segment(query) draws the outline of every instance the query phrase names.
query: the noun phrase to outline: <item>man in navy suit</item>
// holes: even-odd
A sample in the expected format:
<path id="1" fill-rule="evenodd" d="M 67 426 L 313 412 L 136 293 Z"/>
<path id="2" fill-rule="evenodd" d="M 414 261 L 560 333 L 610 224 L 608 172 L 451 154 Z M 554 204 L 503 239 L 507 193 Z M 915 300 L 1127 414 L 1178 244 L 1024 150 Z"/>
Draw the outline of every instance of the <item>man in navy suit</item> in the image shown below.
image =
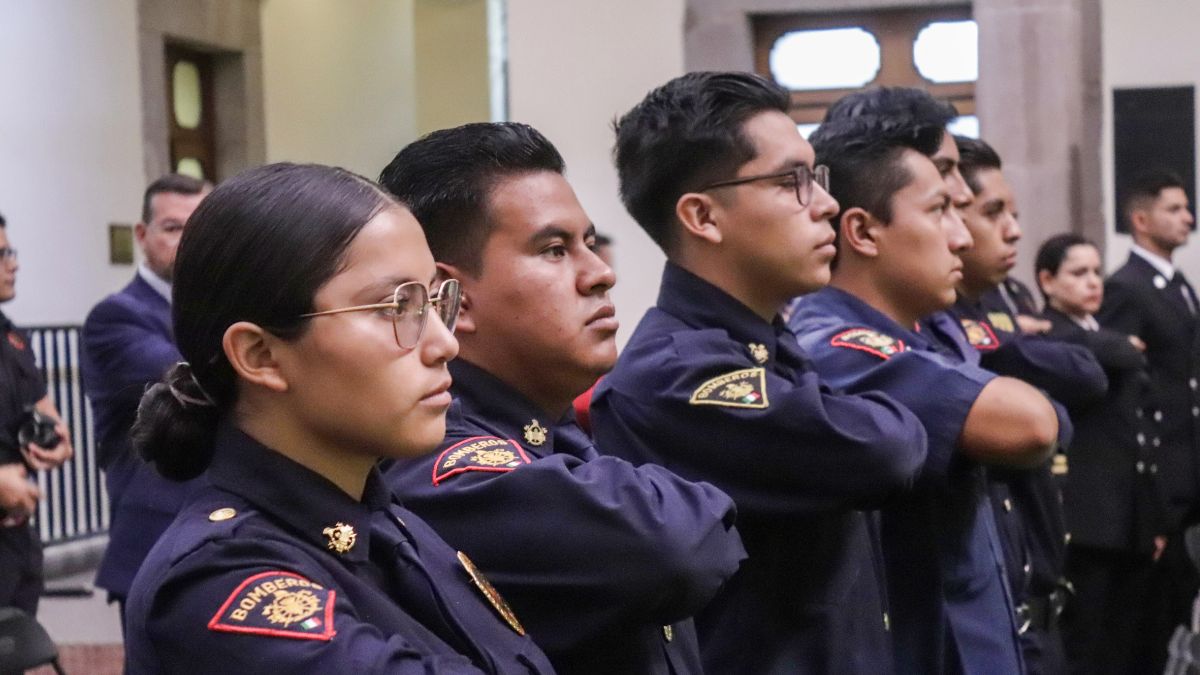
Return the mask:
<path id="1" fill-rule="evenodd" d="M 1158 561 L 1155 601 L 1165 604 L 1160 612 L 1165 623 L 1152 629 L 1158 631 L 1156 651 L 1144 672 L 1160 671 L 1166 656 L 1165 644 L 1175 625 L 1189 621 L 1191 605 L 1199 584 L 1184 551 L 1182 532 L 1189 525 L 1200 522 L 1200 327 L 1197 322 L 1198 302 L 1194 289 L 1172 262 L 1173 251 L 1186 244 L 1194 221 L 1183 182 L 1178 175 L 1154 170 L 1141 176 L 1126 190 L 1125 213 L 1134 242 L 1128 261 L 1106 280 L 1103 303 L 1096 317 L 1102 327 L 1138 337 L 1146 344 L 1145 354 L 1149 363 L 1151 404 L 1147 412 L 1157 425 L 1157 433 L 1139 440 L 1157 458 L 1138 470 L 1154 473 L 1165 502 L 1167 544 Z"/>
<path id="2" fill-rule="evenodd" d="M 136 416 L 138 404 L 147 385 L 158 380 L 171 365 L 182 360 L 172 336 L 171 287 L 176 251 L 188 218 L 211 187 L 208 182 L 172 173 L 151 183 L 145 191 L 141 220 L 135 227 L 135 237 L 145 257 L 131 282 L 120 291 L 105 298 L 89 313 L 82 331 L 82 372 L 85 389 L 93 405 L 99 462 L 105 472 L 111 512 L 110 541 L 97 574 L 96 584 L 109 592 L 110 601 L 117 600 L 123 611 L 131 583 L 145 556 L 175 516 L 192 484 L 166 481 L 132 452 L 129 433 Z"/>

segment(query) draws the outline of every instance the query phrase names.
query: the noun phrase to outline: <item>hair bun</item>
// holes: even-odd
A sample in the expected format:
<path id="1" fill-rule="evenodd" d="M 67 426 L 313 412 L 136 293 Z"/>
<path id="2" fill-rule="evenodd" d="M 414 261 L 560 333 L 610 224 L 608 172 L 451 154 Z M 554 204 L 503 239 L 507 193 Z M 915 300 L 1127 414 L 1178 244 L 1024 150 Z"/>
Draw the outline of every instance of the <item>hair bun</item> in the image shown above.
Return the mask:
<path id="1" fill-rule="evenodd" d="M 132 432 L 133 449 L 144 459 L 154 464 L 159 473 L 171 480 L 182 481 L 196 477 L 206 469 L 211 459 L 220 409 L 197 383 L 188 364 L 179 362 L 169 371 L 163 381 L 152 385 L 141 398 Z"/>

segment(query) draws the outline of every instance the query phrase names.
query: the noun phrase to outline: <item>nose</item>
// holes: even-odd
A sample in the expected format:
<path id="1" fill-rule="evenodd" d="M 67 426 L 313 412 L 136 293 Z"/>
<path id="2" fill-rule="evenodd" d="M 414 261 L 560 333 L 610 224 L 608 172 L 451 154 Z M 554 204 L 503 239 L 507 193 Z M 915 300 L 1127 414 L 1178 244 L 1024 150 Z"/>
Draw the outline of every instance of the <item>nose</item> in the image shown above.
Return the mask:
<path id="1" fill-rule="evenodd" d="M 973 238 L 964 223 L 957 209 L 952 207 L 948 209 L 943 217 L 943 225 L 946 235 L 948 247 L 953 253 L 958 254 L 970 249 L 974 243 Z"/>
<path id="2" fill-rule="evenodd" d="M 957 165 L 945 176 L 945 180 L 953 205 L 958 208 L 963 209 L 970 205 L 974 200 L 974 195 L 970 188 L 963 177 Z"/>
<path id="3" fill-rule="evenodd" d="M 593 250 L 586 248 L 577 278 L 577 285 L 579 292 L 583 295 L 601 294 L 611 289 L 616 283 L 615 271 Z"/>
<path id="4" fill-rule="evenodd" d="M 833 196 L 814 180 L 811 193 L 809 209 L 812 221 L 831 220 L 840 212 L 840 205 Z"/>
<path id="5" fill-rule="evenodd" d="M 1017 242 L 1022 236 L 1023 232 L 1018 219 L 1015 215 L 1010 213 L 1008 217 L 1008 221 L 1005 228 L 1005 241 L 1011 244 Z"/>
<path id="6" fill-rule="evenodd" d="M 428 316 L 426 326 L 419 345 L 422 362 L 426 365 L 432 367 L 439 366 L 455 358 L 459 351 L 459 344 L 456 338 L 443 322 L 433 312 L 434 316 Z"/>

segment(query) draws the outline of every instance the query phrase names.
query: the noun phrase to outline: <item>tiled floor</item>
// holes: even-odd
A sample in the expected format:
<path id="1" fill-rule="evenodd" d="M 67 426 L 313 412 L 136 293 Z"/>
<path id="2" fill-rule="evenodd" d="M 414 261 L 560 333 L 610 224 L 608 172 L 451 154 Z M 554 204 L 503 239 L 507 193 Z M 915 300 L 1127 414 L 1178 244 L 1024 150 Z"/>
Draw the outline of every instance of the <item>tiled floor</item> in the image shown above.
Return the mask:
<path id="1" fill-rule="evenodd" d="M 37 617 L 60 649 L 60 663 L 68 675 L 120 675 L 123 664 L 122 632 L 117 607 L 106 603 L 104 591 L 98 590 L 91 597 L 83 598 L 42 597 Z M 95 572 L 91 571 L 76 576 L 53 580 L 49 585 L 53 587 L 90 587 Z M 30 672 L 38 675 L 54 675 L 49 666 Z"/>

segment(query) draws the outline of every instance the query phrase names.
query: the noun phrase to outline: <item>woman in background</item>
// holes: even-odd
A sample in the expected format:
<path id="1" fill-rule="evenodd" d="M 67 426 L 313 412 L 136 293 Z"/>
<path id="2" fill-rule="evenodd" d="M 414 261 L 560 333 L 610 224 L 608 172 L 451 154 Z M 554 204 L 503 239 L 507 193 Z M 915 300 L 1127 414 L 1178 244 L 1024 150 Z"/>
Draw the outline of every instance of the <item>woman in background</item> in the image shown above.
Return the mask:
<path id="1" fill-rule="evenodd" d="M 158 542 L 135 579 L 127 609 L 127 673 L 549 673 L 551 668 L 504 604 L 463 554 L 453 551 L 385 487 L 374 464 L 382 457 L 408 457 L 431 451 L 443 438 L 450 377 L 445 364 L 458 353 L 452 331 L 459 303 L 458 282 L 449 279 L 433 292 L 436 269 L 421 229 L 411 215 L 372 183 L 337 168 L 280 164 L 249 170 L 215 188 L 190 219 L 179 249 L 173 291 L 174 333 L 184 359 L 142 399 L 133 445 L 168 478 L 185 479 L 204 473 L 208 481 Z"/>
<path id="2" fill-rule="evenodd" d="M 1063 234 L 1048 239 L 1039 249 L 1035 264 L 1038 284 L 1045 299 L 1044 317 L 1051 322 L 1050 336 L 1084 345 L 1092 350 L 1108 375 L 1109 391 L 1101 402 L 1069 411 L 1075 427 L 1075 437 L 1067 453 L 1069 464 L 1064 490 L 1064 508 L 1070 535 L 1065 573 L 1076 590 L 1063 615 L 1064 640 L 1072 673 L 1136 673 L 1149 657 L 1152 646 L 1139 639 L 1153 619 L 1144 615 L 1153 567 L 1165 544 L 1152 445 L 1153 410 L 1148 404 L 1145 346 L 1139 338 L 1101 328 L 1093 316 L 1104 298 L 1101 258 L 1097 247 L 1076 234 Z"/>

